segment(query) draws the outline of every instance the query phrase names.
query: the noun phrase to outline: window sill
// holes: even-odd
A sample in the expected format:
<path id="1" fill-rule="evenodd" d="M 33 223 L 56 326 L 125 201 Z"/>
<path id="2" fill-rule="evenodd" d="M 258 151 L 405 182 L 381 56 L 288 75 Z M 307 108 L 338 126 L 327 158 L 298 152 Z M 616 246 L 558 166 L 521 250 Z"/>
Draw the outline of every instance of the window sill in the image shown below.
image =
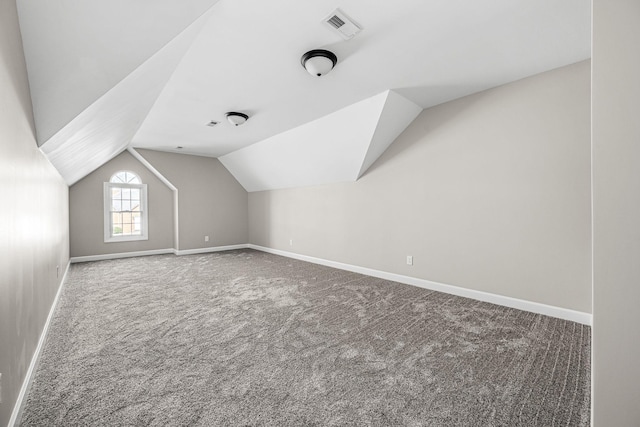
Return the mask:
<path id="1" fill-rule="evenodd" d="M 148 240 L 148 236 L 124 236 L 120 237 L 113 237 L 105 238 L 104 241 L 106 243 L 127 242 L 130 241 L 139 241 Z"/>

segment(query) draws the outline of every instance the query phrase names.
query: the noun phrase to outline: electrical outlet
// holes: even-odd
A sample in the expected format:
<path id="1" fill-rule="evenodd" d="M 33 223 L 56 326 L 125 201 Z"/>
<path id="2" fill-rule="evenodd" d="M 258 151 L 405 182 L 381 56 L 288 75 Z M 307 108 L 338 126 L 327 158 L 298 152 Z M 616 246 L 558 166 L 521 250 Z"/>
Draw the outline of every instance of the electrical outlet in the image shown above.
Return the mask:
<path id="1" fill-rule="evenodd" d="M 407 265 L 413 265 L 413 258 L 412 256 L 408 256 L 407 255 L 406 260 Z"/>
<path id="2" fill-rule="evenodd" d="M 56 277 L 59 278 L 59 265 L 57 265 L 56 268 Z"/>
<path id="3" fill-rule="evenodd" d="M 290 239 L 290 243 L 289 241 L 290 246 L 293 246 L 293 239 Z"/>
<path id="4" fill-rule="evenodd" d="M 209 242 L 209 236 L 207 235 L 204 236 L 204 241 L 207 242 Z"/>

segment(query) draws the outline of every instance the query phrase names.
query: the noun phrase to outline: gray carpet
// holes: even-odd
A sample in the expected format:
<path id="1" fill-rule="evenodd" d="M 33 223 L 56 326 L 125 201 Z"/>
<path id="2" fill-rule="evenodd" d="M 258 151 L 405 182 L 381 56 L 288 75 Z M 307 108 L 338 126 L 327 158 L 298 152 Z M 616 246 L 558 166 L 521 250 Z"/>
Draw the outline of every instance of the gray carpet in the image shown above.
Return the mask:
<path id="1" fill-rule="evenodd" d="M 590 328 L 578 324 L 250 250 L 177 257 L 169 255 L 75 264 L 71 267 L 22 418 L 22 426 L 364 426 L 588 426 L 590 413 Z"/>

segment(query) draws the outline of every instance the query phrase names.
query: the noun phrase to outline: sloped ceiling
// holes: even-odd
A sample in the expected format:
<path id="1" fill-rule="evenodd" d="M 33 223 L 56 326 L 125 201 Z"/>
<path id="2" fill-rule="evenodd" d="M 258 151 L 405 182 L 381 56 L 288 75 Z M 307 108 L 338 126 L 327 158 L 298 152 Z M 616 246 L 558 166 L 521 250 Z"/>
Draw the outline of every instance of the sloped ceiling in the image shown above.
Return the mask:
<path id="1" fill-rule="evenodd" d="M 176 66 L 188 48 L 204 21 L 202 17 L 162 48 L 150 58 L 125 77 L 106 93 L 90 105 L 41 145 L 41 149 L 70 185 L 80 179 L 126 149 L 173 72 Z"/>
<path id="2" fill-rule="evenodd" d="M 17 4 L 30 84 L 38 141 L 40 146 L 83 111 L 150 58 L 215 4 L 217 0 L 192 0 L 188 2 L 178 2 L 171 0 L 133 1 L 129 0 L 89 1 L 84 0 L 24 1 L 19 0 Z"/>
<path id="3" fill-rule="evenodd" d="M 424 108 L 590 57 L 590 4 L 581 0 L 484 0 L 406 0 L 372 3 L 364 0 L 298 2 L 291 0 L 195 0 L 188 3 L 160 0 L 89 2 L 83 0 L 63 0 L 52 2 L 18 2 L 39 144 L 70 185 L 129 146 L 221 158 L 248 190 L 358 179 L 401 131 L 397 123 L 410 123 L 414 108 L 407 108 L 408 102 Z M 326 48 L 336 53 L 339 62 L 333 71 L 320 79 L 311 76 L 300 66 L 300 57 L 307 49 Z M 338 6 L 365 29 L 347 42 L 328 29 L 321 21 Z M 341 150 L 327 148 L 327 135 L 351 134 L 355 145 L 367 141 L 367 147 L 359 146 L 357 161 Z M 248 153 L 262 151 L 282 171 L 293 171 L 276 183 Z M 327 152 L 318 168 L 335 172 L 312 175 L 310 167 L 301 173 L 299 164 L 310 152 Z M 240 111 L 251 115 L 248 123 L 234 128 L 224 120 L 225 111 Z M 367 115 L 361 128 L 353 121 L 340 121 L 341 111 L 350 108 Z M 304 139 L 304 151 L 299 145 L 283 143 L 294 135 Z M 330 166 L 340 163 L 351 163 L 349 172 Z M 205 125 L 211 120 L 221 122 L 212 128 Z M 374 109 L 363 107 L 381 99 Z M 323 132 L 315 132 L 319 122 Z"/>
<path id="4" fill-rule="evenodd" d="M 395 139 L 417 116 L 423 108 L 390 91 L 383 93 L 351 105 L 314 121 L 271 137 L 218 158 L 247 191 L 256 191 L 314 185 L 345 181 L 355 181 L 386 149 Z"/>

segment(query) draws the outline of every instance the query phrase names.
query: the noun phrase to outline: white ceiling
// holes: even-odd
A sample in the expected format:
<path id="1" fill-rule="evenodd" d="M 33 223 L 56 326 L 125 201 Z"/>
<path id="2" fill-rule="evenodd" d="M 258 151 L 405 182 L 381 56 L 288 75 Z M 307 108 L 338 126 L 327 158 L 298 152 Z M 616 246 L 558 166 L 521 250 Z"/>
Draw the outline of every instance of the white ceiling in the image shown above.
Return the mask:
<path id="1" fill-rule="evenodd" d="M 170 151 L 181 145 L 183 153 L 220 157 L 253 144 L 266 144 L 271 137 L 311 123 L 351 105 L 390 90 L 424 108 L 590 57 L 590 2 L 582 0 L 404 0 L 389 2 L 358 0 L 300 2 L 292 0 L 193 0 L 187 3 L 167 0 L 139 0 L 27 2 L 18 2 L 39 143 L 45 153 L 55 151 L 58 167 L 69 183 L 73 183 L 128 146 Z M 328 48 L 337 54 L 339 63 L 332 72 L 320 78 L 309 76 L 300 65 L 301 54 L 315 48 Z M 322 24 L 322 20 L 338 6 L 365 29 L 353 39 L 346 42 Z M 225 111 L 243 111 L 251 116 L 245 125 L 233 127 L 224 120 Z M 93 145 L 93 163 L 73 161 L 82 149 Z M 295 155 L 272 147 L 274 156 L 288 163 L 297 161 Z M 132 74 L 139 76 L 116 96 L 109 95 Z M 182 48 L 172 54 L 162 53 L 176 36 Z M 155 81 L 153 90 L 134 89 L 148 81 Z M 326 141 L 309 135 L 306 144 L 322 144 Z M 69 134 L 87 136 L 67 143 Z M 205 126 L 211 119 L 222 122 L 213 128 Z M 98 108 L 92 105 L 107 102 L 109 108 Z"/>
<path id="2" fill-rule="evenodd" d="M 82 111 L 43 144 L 41 149 L 70 185 L 75 182 L 127 148 L 130 142 L 154 104 L 179 62 L 206 20 L 206 15 L 198 20 L 125 77 L 106 93 Z"/>
<path id="3" fill-rule="evenodd" d="M 218 0 L 192 0 L 185 2 L 170 0 L 120 0 L 98 1 L 73 0 L 37 1 L 18 0 L 17 3 L 39 142 L 40 146 L 64 126 L 123 79 L 184 30 Z"/>
<path id="4" fill-rule="evenodd" d="M 314 121 L 286 131 L 220 157 L 221 161 L 247 191 L 256 191 L 314 185 L 357 180 L 419 114 L 423 108 L 391 91 L 386 92 L 356 103 Z"/>

